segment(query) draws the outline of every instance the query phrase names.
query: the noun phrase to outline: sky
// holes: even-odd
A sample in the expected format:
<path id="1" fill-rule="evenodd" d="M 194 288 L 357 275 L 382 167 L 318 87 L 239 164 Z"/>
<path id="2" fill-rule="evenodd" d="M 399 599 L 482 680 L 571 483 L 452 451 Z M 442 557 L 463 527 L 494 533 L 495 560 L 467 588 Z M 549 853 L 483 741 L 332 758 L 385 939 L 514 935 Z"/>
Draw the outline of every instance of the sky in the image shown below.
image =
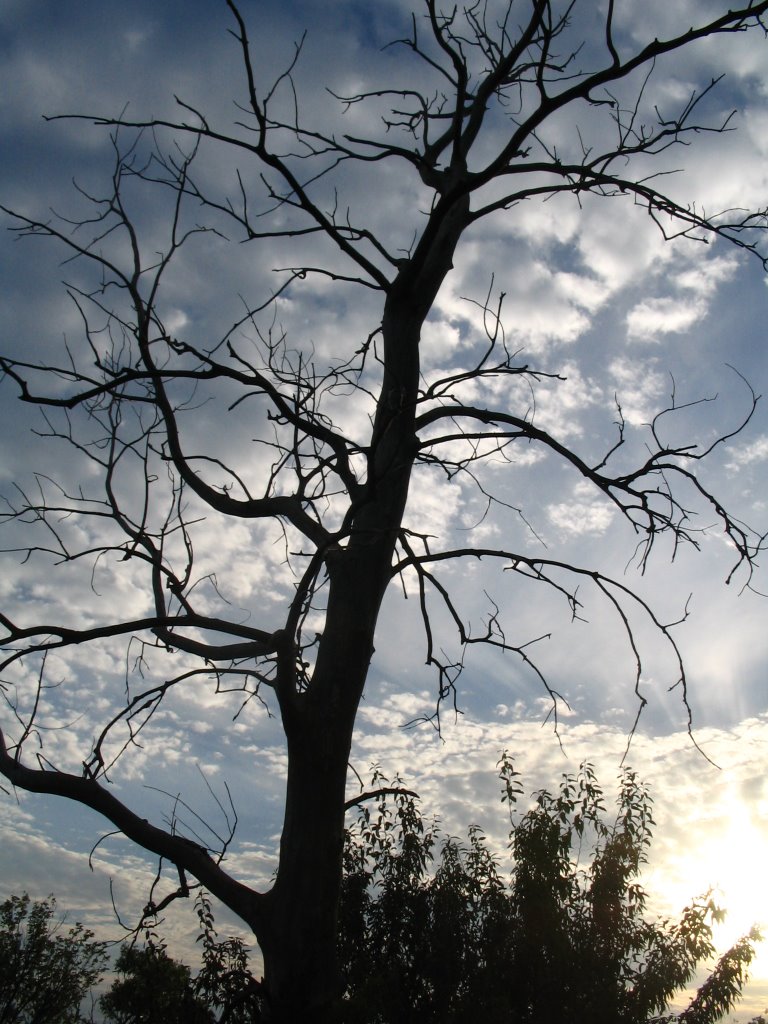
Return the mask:
<path id="1" fill-rule="evenodd" d="M 635 624 L 643 652 L 645 708 L 626 752 L 637 710 L 631 653 L 610 607 L 584 586 L 582 619 L 573 623 L 563 603 L 483 561 L 444 570 L 468 619 L 479 624 L 495 601 L 516 644 L 540 638 L 528 651 L 563 698 L 555 735 L 549 697 L 523 662 L 475 647 L 468 650 L 458 688 L 458 715 L 443 707 L 440 734 L 428 720 L 435 708 L 436 682 L 427 666 L 415 590 L 394 584 L 386 598 L 353 750 L 353 766 L 364 778 L 373 764 L 404 778 L 450 835 L 479 823 L 506 856 L 504 821 L 494 767 L 502 749 L 511 751 L 529 791 L 555 785 L 589 759 L 610 794 L 623 756 L 652 787 L 658 829 L 645 879 L 661 913 L 676 915 L 691 897 L 716 886 L 730 912 L 717 940 L 722 947 L 768 913 L 764 866 L 768 852 L 768 641 L 765 573 L 727 580 L 734 559 L 708 514 L 700 516 L 700 551 L 659 544 L 644 574 L 639 571 L 632 532 L 582 482 L 530 447 L 483 478 L 507 502 L 487 515 L 481 493 L 428 467 L 414 478 L 407 516 L 409 527 L 460 542 L 515 547 L 601 569 L 637 590 L 666 623 L 688 616 L 673 632 L 686 663 L 694 745 L 668 645 L 638 615 Z M 768 391 L 766 276 L 758 260 L 724 243 L 667 242 L 631 200 L 562 197 L 515 208 L 469 230 L 424 330 L 422 348 L 426 376 L 455 371 L 483 332 L 477 301 L 503 290 L 507 344 L 524 360 L 564 379 L 546 379 L 535 391 L 537 424 L 596 461 L 614 442 L 617 399 L 627 424 L 628 449 L 642 450 L 649 422 L 670 400 L 695 403 L 670 429 L 705 444 L 742 421 L 751 393 Z M 174 95 L 224 125 L 238 119 L 245 85 L 225 3 L 0 0 L 1 204 L 31 216 L 82 216 L 88 194 L 103 194 L 113 169 L 108 133 L 84 120 L 43 121 L 43 115 L 74 113 L 161 118 L 174 112 Z M 262 706 L 197 685 L 173 696 L 139 748 L 122 761 L 119 790 L 161 823 L 175 795 L 219 831 L 226 829 L 227 786 L 239 819 L 228 865 L 249 883 L 267 884 L 275 864 L 285 763 L 277 720 Z M 306 28 L 294 84 L 304 122 L 360 134 L 375 114 L 333 98 L 396 81 L 432 89 L 427 71 L 388 42 L 409 32 L 409 3 L 244 3 L 260 83 L 269 83 L 285 68 Z M 672 194 L 707 210 L 761 206 L 768 195 L 768 43 L 759 33 L 701 44 L 656 67 L 646 100 L 669 110 L 721 73 L 725 76 L 702 106 L 712 124 L 736 110 L 726 134 L 703 133 L 656 159 Z M 0 898 L 25 889 L 35 898 L 54 892 L 62 908 L 112 939 L 120 935 L 110 903 L 110 884 L 123 919 L 134 921 L 152 880 L 153 864 L 113 836 L 93 847 L 109 828 L 92 813 L 38 796 L 0 793 Z M 87 284 L 86 270 L 47 242 L 0 233 L 0 349 L 30 358 L 82 344 L 81 323 L 61 281 Z M 241 314 L 243 297 L 264 299 L 297 246 L 255 247 L 204 235 L 169 278 L 162 299 L 164 320 L 179 337 L 220 336 Z M 42 715 L 48 756 L 73 771 L 140 666 L 135 647 L 106 646 L 52 656 Z M 113 602 L 128 616 L 146 606 L 140 578 L 107 562 L 58 566 L 2 554 L 0 606 L 21 621 L 99 622 Z M 208 521 L 196 528 L 198 567 L 243 614 L 275 622 L 290 584 L 282 546 L 262 527 Z M 323 364 L 355 350 L 381 318 L 378 296 L 312 276 L 281 298 L 277 316 L 293 345 Z M 94 473 L 73 451 L 48 439 L 38 414 L 16 402 L 16 388 L 0 382 L 0 495 L 34 485 L 34 471 L 88 489 Z M 408 249 L 425 193 L 401 167 L 389 164 L 337 172 L 338 198 L 394 248 Z M 716 450 L 700 475 L 747 523 L 767 530 L 768 414 L 762 401 L 744 432 Z M 621 39 L 635 45 L 689 23 L 717 3 L 616 4 Z M 241 407 L 227 420 L 210 417 L 202 406 L 194 435 L 202 448 L 224 442 L 256 473 L 265 463 L 249 444 L 260 424 Z M 168 211 L 161 199 L 129 194 L 148 249 L 164 245 Z M 552 139 L 563 149 L 605 138 L 600 106 L 578 123 L 554 123 Z M 171 910 L 163 927 L 174 948 L 194 959 L 192 908 Z M 768 1006 L 768 949 L 755 964 L 743 1011 L 754 1015 Z M 225 192 L 237 181 L 228 156 L 204 154 L 202 181 Z M 340 398 L 335 414 L 355 431 L 365 421 L 366 407 Z M 457 640 L 436 610 L 441 643 L 456 657 Z M 511 387 L 509 404 L 524 415 L 534 397 Z M 9 681 L 28 708 L 32 674 Z M 18 524 L 0 529 L 3 550 L 20 544 Z M 308 262 L 325 256 L 306 238 L 297 258 Z M 603 5 L 576 4 L 579 29 Z M 0 719 L 11 735 L 16 727 L 6 706 Z M 239 925 L 221 909 L 223 929 Z M 167 671 L 149 659 L 147 673 Z"/>

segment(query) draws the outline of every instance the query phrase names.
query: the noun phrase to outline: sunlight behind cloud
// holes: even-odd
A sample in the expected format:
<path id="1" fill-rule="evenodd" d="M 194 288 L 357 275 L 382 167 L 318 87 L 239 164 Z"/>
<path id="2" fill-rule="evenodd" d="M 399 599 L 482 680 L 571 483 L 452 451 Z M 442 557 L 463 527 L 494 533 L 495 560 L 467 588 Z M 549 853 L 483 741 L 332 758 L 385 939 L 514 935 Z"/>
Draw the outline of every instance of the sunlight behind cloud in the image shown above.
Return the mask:
<path id="1" fill-rule="evenodd" d="M 754 926 L 759 927 L 765 939 L 768 935 L 768 888 L 765 884 L 765 872 L 768 861 L 768 803 L 764 800 L 754 805 L 744 804 L 735 792 L 713 800 L 698 820 L 682 815 L 681 826 L 685 820 L 693 838 L 691 847 L 683 843 L 678 856 L 655 874 L 656 895 L 671 908 L 681 908 L 695 896 L 712 891 L 715 901 L 725 912 L 725 919 L 715 927 L 714 936 L 717 948 L 724 951 Z M 768 977 L 768 942 L 762 941 L 750 971 L 752 977 Z"/>

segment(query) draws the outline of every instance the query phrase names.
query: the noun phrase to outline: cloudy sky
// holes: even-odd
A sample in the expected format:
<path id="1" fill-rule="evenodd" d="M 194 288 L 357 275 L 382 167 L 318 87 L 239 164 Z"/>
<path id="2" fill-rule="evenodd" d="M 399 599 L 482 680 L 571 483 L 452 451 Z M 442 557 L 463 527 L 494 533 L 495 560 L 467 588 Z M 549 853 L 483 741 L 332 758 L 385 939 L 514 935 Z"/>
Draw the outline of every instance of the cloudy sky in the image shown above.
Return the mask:
<path id="1" fill-rule="evenodd" d="M 537 423 L 596 462 L 614 442 L 617 399 L 627 424 L 628 449 L 642 451 L 650 419 L 671 402 L 697 402 L 670 430 L 703 445 L 735 428 L 750 406 L 745 377 L 757 395 L 768 391 L 768 291 L 760 262 L 725 244 L 665 243 L 649 218 L 629 201 L 562 198 L 524 205 L 468 231 L 423 335 L 426 377 L 455 372 L 483 330 L 477 300 L 503 290 L 505 337 L 523 361 L 563 378 L 509 393 L 510 408 L 525 416 L 535 398 Z M 489 469 L 486 481 L 505 502 L 485 518 L 482 494 L 429 468 L 414 479 L 408 526 L 464 544 L 512 547 L 600 569 L 636 589 L 666 623 L 689 617 L 673 632 L 686 664 L 695 739 L 706 758 L 692 744 L 670 649 L 639 614 L 634 622 L 644 659 L 644 710 L 627 757 L 656 795 L 658 829 L 647 880 L 662 912 L 676 914 L 688 899 L 715 885 L 731 910 L 721 943 L 768 916 L 767 633 L 766 576 L 727 580 L 734 558 L 708 513 L 699 515 L 700 551 L 660 545 L 641 576 L 632 534 L 603 501 L 553 461 L 530 448 Z M 429 723 L 407 727 L 435 710 L 435 681 L 426 666 L 415 591 L 394 584 L 385 604 L 354 750 L 354 766 L 364 777 L 371 763 L 403 776 L 452 835 L 477 822 L 505 849 L 494 766 L 502 749 L 512 751 L 530 789 L 548 786 L 589 758 L 610 792 L 637 712 L 631 652 L 609 605 L 584 586 L 582 622 L 551 595 L 484 562 L 444 571 L 468 620 L 480 624 L 495 601 L 513 642 L 526 648 L 563 701 L 558 709 L 560 743 L 553 732 L 550 703 L 537 677 L 522 662 L 473 647 L 467 653 L 458 695 L 459 715 L 442 711 L 442 736 Z M 177 96 L 222 125 L 237 120 L 245 86 L 225 2 L 0 0 L 2 204 L 31 216 L 83 216 L 87 194 L 104 195 L 113 168 L 108 134 L 84 121 L 43 121 L 42 115 L 69 113 L 165 117 Z M 171 793 L 220 831 L 228 784 L 240 823 L 228 863 L 248 881 L 269 879 L 280 825 L 283 758 L 277 721 L 255 700 L 232 722 L 243 700 L 198 686 L 176 695 L 123 765 L 120 791 L 162 821 Z M 734 110 L 727 134 L 701 134 L 657 160 L 672 194 L 707 210 L 764 206 L 768 198 L 768 49 L 761 35 L 704 43 L 655 68 L 647 103 L 671 110 L 722 72 L 726 76 L 705 102 L 701 116 L 716 124 Z M 272 82 L 308 30 L 294 80 L 304 122 L 362 134 L 369 115 L 356 105 L 345 113 L 332 96 L 399 83 L 434 89 L 425 69 L 384 43 L 409 31 L 407 2 L 244 3 L 261 83 Z M 107 829 L 94 814 L 42 798 L 0 793 L 0 897 L 26 889 L 35 897 L 54 892 L 64 907 L 110 936 L 118 935 L 109 901 L 109 878 L 126 921 L 141 907 L 153 867 L 113 837 L 98 846 L 89 872 L 86 854 Z M 19 241 L 5 229 L 0 237 L 2 351 L 29 359 L 82 342 L 80 321 L 61 281 L 87 284 L 87 270 L 41 239 Z M 220 337 L 242 313 L 242 295 L 256 303 L 274 288 L 274 267 L 292 264 L 290 246 L 266 249 L 206 236 L 166 284 L 162 316 L 178 337 Z M 146 607 L 140 578 L 104 562 L 52 568 L 50 559 L 3 555 L 0 589 L 3 610 L 22 621 L 98 622 L 114 601 L 127 616 Z M 109 645 L 50 658 L 43 714 L 46 749 L 60 767 L 77 768 L 94 733 L 120 704 L 127 677 L 137 670 L 136 649 Z M 289 584 L 282 548 L 266 530 L 208 522 L 195 535 L 200 576 L 215 573 L 221 592 L 244 614 L 276 622 Z M 377 325 L 379 297 L 310 277 L 281 300 L 278 319 L 295 345 L 320 363 L 353 352 Z M 36 414 L 17 403 L 9 380 L 0 384 L 0 493 L 34 486 L 34 470 L 86 489 L 94 474 L 64 444 L 53 444 Z M 743 520 L 764 531 L 767 525 L 768 415 L 762 402 L 744 433 L 718 448 L 700 476 Z M 400 167 L 338 173 L 339 200 L 396 249 L 410 246 L 424 193 Z M 717 3 L 620 2 L 618 25 L 627 46 L 685 27 Z M 242 408 L 226 423 L 199 412 L 199 443 L 245 453 L 257 426 Z M 146 246 L 162 248 L 168 213 L 161 201 L 131 195 Z M 201 172 L 205 183 L 225 190 L 236 181 L 229 157 L 208 155 Z M 768 953 L 756 964 L 747 1007 L 753 1014 L 768 1006 Z M 189 949 L 192 915 L 174 910 L 166 924 L 179 950 Z M 600 107 L 585 112 L 581 138 L 598 143 L 606 129 Z M 553 124 L 552 140 L 565 151 L 579 139 L 574 123 Z M 7 680 L 23 711 L 29 708 L 29 675 Z M 368 411 L 353 403 L 334 411 L 354 431 Z M 451 658 L 460 653 L 449 623 L 440 640 Z M 4 528 L 3 549 L 20 545 L 18 525 Z M 298 259 L 308 262 L 324 256 L 306 241 Z M 2 724 L 15 736 L 12 715 L 2 707 Z"/>

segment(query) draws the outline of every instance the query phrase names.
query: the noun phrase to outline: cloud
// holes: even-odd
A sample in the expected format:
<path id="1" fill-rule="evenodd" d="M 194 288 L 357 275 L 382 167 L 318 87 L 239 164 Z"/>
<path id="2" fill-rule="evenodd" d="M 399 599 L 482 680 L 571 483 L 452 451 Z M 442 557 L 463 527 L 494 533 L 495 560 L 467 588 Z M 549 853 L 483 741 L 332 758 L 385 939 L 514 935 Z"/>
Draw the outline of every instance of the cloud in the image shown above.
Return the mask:
<path id="1" fill-rule="evenodd" d="M 421 349 L 423 361 L 427 367 L 434 364 L 443 365 L 452 354 L 458 349 L 461 339 L 461 333 L 458 325 L 445 320 L 437 320 L 431 319 L 426 322 L 422 330 L 421 339 Z"/>
<path id="2" fill-rule="evenodd" d="M 627 334 L 631 341 L 659 342 L 661 336 L 674 333 L 681 334 L 688 332 L 705 318 L 715 297 L 718 286 L 733 279 L 738 267 L 738 260 L 732 255 L 696 261 L 676 271 L 673 266 L 668 268 L 667 281 L 679 294 L 652 297 L 643 300 L 630 309 L 626 316 Z"/>
<path id="3" fill-rule="evenodd" d="M 627 315 L 628 336 L 633 340 L 658 341 L 658 335 L 687 332 L 704 314 L 704 303 L 684 302 L 677 298 L 662 297 L 647 300 L 635 306 Z"/>
<path id="4" fill-rule="evenodd" d="M 678 273 L 671 275 L 672 283 L 679 289 L 691 292 L 707 300 L 711 300 L 717 287 L 724 282 L 732 280 L 738 270 L 740 261 L 733 253 L 726 256 L 712 257 L 706 260 L 701 260 Z"/>
<path id="5" fill-rule="evenodd" d="M 547 384 L 537 392 L 534 420 L 535 424 L 550 432 L 561 440 L 567 438 L 573 439 L 581 436 L 584 430 L 585 416 L 591 408 L 603 402 L 604 396 L 602 385 L 593 377 L 574 359 L 570 359 L 561 365 L 559 383 L 551 385 Z"/>
<path id="6" fill-rule="evenodd" d="M 550 505 L 547 510 L 548 518 L 557 529 L 573 536 L 582 536 L 586 534 L 600 535 L 606 532 L 615 515 L 615 509 L 605 501 L 585 501 L 573 500 L 566 503 Z"/>
<path id="7" fill-rule="evenodd" d="M 613 390 L 620 405 L 623 417 L 628 424 L 639 426 L 649 423 L 658 410 L 660 397 L 669 387 L 669 378 L 660 371 L 658 358 L 642 359 L 623 356 L 612 361 L 608 368 Z"/>
<path id="8" fill-rule="evenodd" d="M 768 435 L 763 435 L 751 442 L 743 445 L 734 452 L 730 461 L 726 464 L 726 468 L 732 471 L 737 471 L 743 467 L 762 462 L 768 459 Z"/>
<path id="9" fill-rule="evenodd" d="M 439 294 L 436 305 L 441 315 L 450 322 L 467 321 L 481 340 L 484 336 L 484 315 L 481 307 L 494 272 L 494 290 L 489 304 L 494 308 L 498 292 L 504 292 L 502 319 L 508 346 L 513 351 L 521 348 L 525 354 L 542 352 L 554 345 L 570 344 L 583 335 L 590 323 L 587 312 L 593 312 L 602 302 L 606 293 L 602 283 L 590 275 L 561 271 L 545 262 L 525 246 L 509 248 L 504 236 L 492 235 L 480 243 L 469 238 L 457 255 L 454 272 L 445 282 Z M 525 240 L 533 251 L 537 240 L 532 237 Z M 467 297 L 474 299 L 474 304 L 467 301 Z"/>

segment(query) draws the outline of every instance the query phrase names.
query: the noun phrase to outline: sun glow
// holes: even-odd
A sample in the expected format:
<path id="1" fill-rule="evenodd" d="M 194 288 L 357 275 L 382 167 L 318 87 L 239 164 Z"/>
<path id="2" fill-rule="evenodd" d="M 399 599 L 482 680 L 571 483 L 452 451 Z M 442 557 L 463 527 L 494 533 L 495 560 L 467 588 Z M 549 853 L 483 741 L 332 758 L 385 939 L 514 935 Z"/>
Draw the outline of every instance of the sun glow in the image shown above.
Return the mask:
<path id="1" fill-rule="evenodd" d="M 658 890 L 665 901 L 677 911 L 697 895 L 711 891 L 718 906 L 725 911 L 726 917 L 714 928 L 714 943 L 720 954 L 756 925 L 768 939 L 768 887 L 764 876 L 768 859 L 768 802 L 763 801 L 750 809 L 732 793 L 733 800 L 723 797 L 717 808 L 707 808 L 706 822 L 701 821 L 701 830 L 694 824 L 691 835 L 700 836 L 693 848 L 681 850 L 667 873 L 661 864 Z M 768 979 L 768 940 L 759 945 L 749 972 L 751 979 Z"/>
<path id="2" fill-rule="evenodd" d="M 703 868 L 718 872 L 717 891 L 722 893 L 722 904 L 728 914 L 716 933 L 718 948 L 728 945 L 756 924 L 765 936 L 768 932 L 768 888 L 765 883 L 765 872 L 768 861 L 768 820 L 764 808 L 759 822 L 753 822 L 743 804 L 733 810 L 725 833 L 711 843 L 711 862 L 704 861 Z M 768 977 L 768 943 L 762 941 L 750 971 L 753 977 Z"/>

